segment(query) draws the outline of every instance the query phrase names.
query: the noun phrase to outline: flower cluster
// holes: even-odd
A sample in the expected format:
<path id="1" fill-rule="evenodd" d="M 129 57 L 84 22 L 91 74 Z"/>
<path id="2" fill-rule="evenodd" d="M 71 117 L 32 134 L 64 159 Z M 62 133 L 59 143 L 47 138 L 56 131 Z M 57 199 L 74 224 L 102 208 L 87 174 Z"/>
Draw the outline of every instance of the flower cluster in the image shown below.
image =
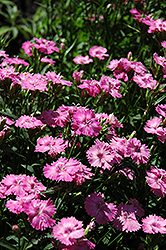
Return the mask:
<path id="1" fill-rule="evenodd" d="M 46 200 L 40 200 L 40 193 L 46 190 L 46 187 L 41 184 L 43 183 L 38 182 L 34 176 L 31 177 L 26 175 L 17 175 L 11 174 L 3 178 L 0 184 L 0 197 L 5 198 L 6 196 L 15 195 L 16 199 L 15 200 L 9 199 L 6 204 L 6 206 L 10 211 L 14 213 L 19 214 L 23 212 L 28 215 L 28 220 L 31 224 L 34 229 L 39 230 L 43 230 L 54 225 L 55 224 L 55 220 L 51 218 L 55 213 L 55 207 L 50 199 Z"/>
<path id="2" fill-rule="evenodd" d="M 106 67 L 112 70 L 113 72 L 114 77 L 118 79 L 123 79 L 126 83 L 128 80 L 132 80 L 138 84 L 141 88 L 145 88 L 154 89 L 158 83 L 156 82 L 158 81 L 154 80 L 152 74 L 148 73 L 146 73 L 146 70 L 142 63 L 140 62 L 131 61 L 126 58 L 122 58 L 119 60 L 115 59 L 115 60 L 110 61 L 109 65 Z M 132 79 L 129 79 L 128 72 L 130 72 L 131 71 L 135 74 L 130 78 Z"/>
<path id="3" fill-rule="evenodd" d="M 101 47 L 103 46 L 98 46 L 94 45 L 96 46 L 91 47 L 89 51 L 89 55 L 93 57 L 93 58 L 97 58 L 101 60 L 104 60 L 106 56 L 107 57 L 109 56 L 109 54 L 106 54 L 107 50 L 108 49 Z M 88 55 L 84 56 L 79 55 L 77 56 L 72 60 L 77 64 L 90 64 L 88 63 L 93 62 L 93 59 L 89 58 L 89 56 Z"/>
<path id="4" fill-rule="evenodd" d="M 38 127 L 39 128 L 40 128 L 45 125 L 43 124 L 45 123 L 41 123 L 43 122 L 39 119 L 38 118 L 25 115 L 21 116 L 17 121 L 16 119 L 15 126 L 18 127 L 23 128 L 34 129 Z"/>
<path id="5" fill-rule="evenodd" d="M 50 41 L 45 39 L 39 38 L 39 39 L 34 37 L 35 42 L 33 42 L 27 41 L 22 44 L 22 47 L 25 53 L 26 54 L 30 56 L 32 56 L 32 52 L 33 48 L 34 48 L 38 49 L 41 53 L 48 54 L 52 54 L 54 52 L 59 52 L 59 49 L 56 45 L 55 47 L 56 43 L 54 41 Z"/>

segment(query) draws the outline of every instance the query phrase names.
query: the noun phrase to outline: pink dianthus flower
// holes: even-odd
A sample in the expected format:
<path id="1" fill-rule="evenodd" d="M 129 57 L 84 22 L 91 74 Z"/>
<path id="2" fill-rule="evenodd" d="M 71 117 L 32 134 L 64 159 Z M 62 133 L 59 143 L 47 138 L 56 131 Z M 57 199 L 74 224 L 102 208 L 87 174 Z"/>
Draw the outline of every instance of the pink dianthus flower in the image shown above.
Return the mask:
<path id="1" fill-rule="evenodd" d="M 164 169 L 160 169 L 156 167 L 151 167 L 151 169 L 150 171 L 146 171 L 147 174 L 146 179 L 146 180 L 148 184 L 151 188 L 151 191 L 153 191 L 157 197 L 165 197 L 166 195 L 166 171 Z"/>
<path id="2" fill-rule="evenodd" d="M 15 80 L 15 82 L 21 85 L 22 89 L 28 89 L 33 91 L 37 90 L 42 91 L 48 91 L 47 86 L 48 83 L 47 82 L 46 77 L 38 73 L 36 74 L 31 74 L 28 72 L 27 71 L 24 75 L 24 73 L 20 73 L 18 77 Z"/>
<path id="3" fill-rule="evenodd" d="M 147 133 L 149 133 L 156 134 L 157 133 L 157 129 L 161 123 L 162 121 L 162 119 L 158 117 L 154 117 L 156 118 L 152 118 L 152 119 L 147 121 L 145 126 L 144 129 Z"/>
<path id="4" fill-rule="evenodd" d="M 72 60 L 77 64 L 90 64 L 88 63 L 93 62 L 93 59 L 89 58 L 89 56 L 88 55 L 84 57 L 84 56 L 79 55 L 77 56 Z"/>
<path id="5" fill-rule="evenodd" d="M 159 114 L 166 118 L 166 104 L 162 105 L 164 104 L 159 105 L 159 103 L 155 109 Z"/>
<path id="6" fill-rule="evenodd" d="M 28 66 L 30 64 L 24 61 L 26 60 L 21 59 L 17 57 L 13 58 L 7 58 L 6 57 L 5 62 L 10 65 L 13 64 L 19 65 L 22 64 L 25 66 Z"/>
<path id="7" fill-rule="evenodd" d="M 143 88 L 148 89 L 148 88 L 152 90 L 155 88 L 158 83 L 157 81 L 153 79 L 152 74 L 146 73 L 142 74 L 135 74 L 133 77 L 133 81 L 137 83 L 139 86 L 139 87 Z"/>
<path id="8" fill-rule="evenodd" d="M 121 159 L 122 159 L 121 155 L 116 152 L 116 150 L 113 150 L 109 144 L 105 142 L 102 142 L 98 140 L 96 140 L 95 145 L 92 145 L 90 149 L 86 152 L 87 157 L 90 164 L 95 167 L 99 167 L 103 169 L 103 170 L 108 169 L 110 170 L 113 166 L 114 163 L 120 163 Z"/>
<path id="9" fill-rule="evenodd" d="M 80 71 L 74 71 L 73 76 L 73 77 L 76 82 L 76 83 L 80 83 L 79 82 L 82 77 L 84 73 L 84 71 L 82 70 Z"/>
<path id="10" fill-rule="evenodd" d="M 48 81 L 52 81 L 53 84 L 58 84 L 70 86 L 72 85 L 72 82 L 62 79 L 63 77 L 62 75 L 58 74 L 58 75 L 54 72 L 50 72 L 50 71 L 46 73 L 46 77 Z"/>
<path id="11" fill-rule="evenodd" d="M 78 85 L 77 87 L 81 89 L 85 89 L 88 94 L 93 97 L 94 97 L 100 93 L 100 86 L 98 81 L 94 80 L 81 80 L 82 84 Z"/>
<path id="12" fill-rule="evenodd" d="M 55 61 L 52 60 L 46 57 L 42 57 L 41 60 L 41 62 L 46 63 L 53 65 L 55 64 Z"/>
<path id="13" fill-rule="evenodd" d="M 55 207 L 55 206 L 50 199 L 46 200 L 42 200 L 36 199 L 35 200 L 31 200 L 31 202 L 27 203 L 24 204 L 24 211 L 28 216 L 28 221 L 31 223 L 32 227 L 36 229 L 37 230 L 43 230 L 49 227 L 49 228 L 55 224 L 55 220 L 51 218 L 55 213 L 56 208 Z"/>
<path id="14" fill-rule="evenodd" d="M 36 42 L 32 44 L 32 45 L 38 49 L 39 49 L 39 51 L 45 54 L 51 54 L 56 51 L 57 52 L 59 52 L 59 49 L 56 45 L 55 47 L 56 43 L 54 41 L 50 41 L 45 39 L 40 38 L 38 39 L 34 37 L 35 38 L 33 38 Z"/>
<path id="15" fill-rule="evenodd" d="M 120 86 L 121 84 L 119 80 L 111 78 L 111 77 L 103 75 L 100 80 L 99 82 L 100 86 L 100 87 L 104 92 L 108 93 L 115 98 L 119 98 L 123 96 L 119 93 L 120 91 Z"/>
<path id="16" fill-rule="evenodd" d="M 137 164 L 141 164 L 141 163 L 145 164 L 149 161 L 150 155 L 149 149 L 148 148 L 145 144 L 141 144 L 140 140 L 139 140 L 136 138 L 130 138 L 129 142 L 128 140 L 127 148 L 126 152 L 124 156 L 127 157 L 131 157 Z"/>
<path id="17" fill-rule="evenodd" d="M 75 134 L 82 135 L 80 134 L 91 136 L 97 136 L 102 128 L 101 124 L 100 123 L 94 113 L 93 110 L 89 110 L 88 108 L 79 107 L 76 112 L 73 114 L 72 119 L 72 124 L 71 124 L 73 129 L 74 129 Z"/>
<path id="18" fill-rule="evenodd" d="M 48 150 L 48 154 L 52 157 L 55 157 L 58 153 L 65 152 L 65 147 L 66 149 L 67 145 L 62 138 L 53 138 L 52 136 L 46 135 L 46 136 L 42 138 L 38 138 L 36 147 L 35 148 L 35 152 L 47 152 Z"/>
<path id="19" fill-rule="evenodd" d="M 77 185 L 81 185 L 86 179 L 91 179 L 92 175 L 91 170 L 85 166 L 80 162 L 77 160 L 73 158 L 68 159 L 66 158 L 60 157 L 56 162 L 52 162 L 52 164 L 51 165 L 47 164 L 46 165 L 43 170 L 44 172 L 44 176 L 49 179 L 58 181 L 58 182 L 62 180 L 62 181 L 71 182 L 73 181 L 77 183 Z"/>
<path id="20" fill-rule="evenodd" d="M 116 205 L 115 205 L 112 203 L 108 203 L 104 202 L 104 196 L 103 194 L 94 192 L 93 194 L 89 195 L 88 196 L 86 199 L 85 204 L 84 202 L 85 206 L 86 212 L 91 216 L 95 218 L 97 223 L 102 224 L 106 224 L 110 221 L 113 221 L 114 217 L 115 218 L 117 211 Z"/>
<path id="21" fill-rule="evenodd" d="M 101 47 L 103 46 L 95 46 L 91 47 L 89 51 L 89 55 L 95 58 L 96 57 L 99 59 L 104 60 L 106 56 L 107 58 L 109 56 L 109 54 L 106 54 L 107 50 L 108 49 Z"/>
<path id="22" fill-rule="evenodd" d="M 113 226 L 118 230 L 128 232 L 133 232 L 138 231 L 141 227 L 141 226 L 137 220 L 135 214 L 135 209 L 133 205 L 121 204 L 119 204 L 117 213 L 116 217 L 113 222 Z"/>
<path id="23" fill-rule="evenodd" d="M 66 218 L 65 217 L 61 219 L 61 221 L 53 227 L 53 237 L 61 242 L 61 243 L 67 245 L 65 246 L 70 246 L 75 244 L 77 242 L 76 240 L 83 237 L 84 233 L 83 225 L 82 221 L 78 221 L 74 216 Z"/>
<path id="24" fill-rule="evenodd" d="M 161 216 L 157 216 L 154 214 L 155 215 L 150 215 L 147 217 L 143 219 L 142 218 L 143 225 L 142 223 L 142 228 L 145 233 L 154 234 L 158 233 L 165 234 L 166 234 L 166 219 L 162 218 Z"/>
<path id="25" fill-rule="evenodd" d="M 36 127 L 41 128 L 43 125 L 44 127 L 44 125 L 41 120 L 38 119 L 38 118 L 25 115 L 23 116 L 21 116 L 17 121 L 16 119 L 15 126 L 17 127 L 24 128 L 22 127 L 30 129 L 35 129 Z"/>

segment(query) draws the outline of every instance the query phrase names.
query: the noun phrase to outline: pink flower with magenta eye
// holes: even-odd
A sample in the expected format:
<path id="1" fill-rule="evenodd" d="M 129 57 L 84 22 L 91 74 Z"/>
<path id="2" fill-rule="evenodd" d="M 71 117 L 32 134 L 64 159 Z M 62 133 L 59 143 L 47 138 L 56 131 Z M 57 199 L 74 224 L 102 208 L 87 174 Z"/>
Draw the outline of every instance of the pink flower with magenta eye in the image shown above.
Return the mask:
<path id="1" fill-rule="evenodd" d="M 86 199 L 85 204 L 84 202 L 85 206 L 86 212 L 91 216 L 95 218 L 97 223 L 102 224 L 106 224 L 110 221 L 113 221 L 114 217 L 115 218 L 117 211 L 116 205 L 115 205 L 112 203 L 108 203 L 104 202 L 104 196 L 103 194 L 94 192 L 93 194 L 89 195 L 88 196 Z"/>
<path id="2" fill-rule="evenodd" d="M 24 211 L 28 216 L 28 221 L 31 223 L 32 227 L 36 229 L 37 230 L 43 230 L 47 228 L 49 228 L 55 224 L 55 220 L 51 218 L 55 213 L 56 208 L 55 207 L 55 206 L 50 199 L 46 200 L 40 200 L 38 199 L 34 200 L 34 199 L 30 201 L 32 202 L 26 203 L 24 205 Z"/>
<path id="3" fill-rule="evenodd" d="M 61 219 L 61 221 L 53 227 L 53 237 L 61 242 L 61 243 L 67 245 L 65 246 L 70 246 L 75 244 L 77 241 L 77 239 L 79 239 L 83 237 L 84 233 L 83 225 L 82 221 L 78 221 L 74 216 L 66 218 L 65 217 Z"/>
<path id="4" fill-rule="evenodd" d="M 100 123 L 94 113 L 93 110 L 90 110 L 87 108 L 80 107 L 73 115 L 72 118 L 72 124 L 71 124 L 75 134 L 82 135 L 80 134 L 91 136 L 97 136 L 102 128 L 102 127 Z"/>
<path id="5" fill-rule="evenodd" d="M 108 49 L 101 47 L 103 46 L 95 46 L 91 47 L 89 51 L 89 55 L 95 58 L 96 57 L 99 59 L 104 60 L 106 56 L 107 58 L 109 56 L 109 54 L 106 54 L 107 50 Z"/>

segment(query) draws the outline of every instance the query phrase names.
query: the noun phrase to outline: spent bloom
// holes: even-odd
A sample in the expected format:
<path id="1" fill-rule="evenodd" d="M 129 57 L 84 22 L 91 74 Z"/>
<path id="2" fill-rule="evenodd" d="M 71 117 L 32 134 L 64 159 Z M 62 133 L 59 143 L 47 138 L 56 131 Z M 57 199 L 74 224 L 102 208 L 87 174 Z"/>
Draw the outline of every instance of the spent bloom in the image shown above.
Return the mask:
<path id="1" fill-rule="evenodd" d="M 85 203 L 84 202 L 86 211 L 90 216 L 95 218 L 97 223 L 102 224 L 106 224 L 110 221 L 113 221 L 114 217 L 115 218 L 117 211 L 116 205 L 115 205 L 112 203 L 108 203 L 104 202 L 104 196 L 103 194 L 94 192 L 93 194 L 87 196 Z"/>
<path id="2" fill-rule="evenodd" d="M 61 221 L 53 227 L 53 237 L 61 242 L 61 243 L 66 245 L 67 246 L 74 245 L 77 241 L 77 239 L 82 238 L 84 234 L 83 224 L 82 221 L 78 221 L 74 216 L 66 218 L 65 217 L 61 219 Z"/>
<path id="3" fill-rule="evenodd" d="M 158 233 L 165 234 L 166 234 L 166 219 L 165 219 L 160 216 L 158 216 L 154 214 L 155 215 L 150 215 L 147 217 L 142 219 L 143 225 L 142 223 L 142 228 L 145 233 L 154 234 Z"/>
<path id="4" fill-rule="evenodd" d="M 38 118 L 25 115 L 21 116 L 17 121 L 16 119 L 15 126 L 18 127 L 22 128 L 25 127 L 23 128 L 33 129 L 38 128 L 36 127 L 40 128 L 45 125 L 44 124 L 41 120 L 38 119 Z"/>
<path id="5" fill-rule="evenodd" d="M 32 227 L 36 229 L 37 230 L 43 230 L 49 227 L 49 228 L 55 224 L 55 220 L 51 218 L 55 213 L 56 208 L 55 207 L 55 206 L 50 199 L 46 200 L 33 199 L 31 202 L 27 203 L 24 204 L 24 211 L 28 216 L 28 221 L 31 223 Z"/>
<path id="6" fill-rule="evenodd" d="M 150 171 L 146 171 L 147 174 L 146 179 L 146 180 L 148 184 L 151 188 L 151 191 L 153 191 L 157 197 L 165 197 L 166 195 L 166 171 L 164 169 L 160 169 L 156 167 L 151 167 L 151 169 Z"/>
<path id="7" fill-rule="evenodd" d="M 108 49 L 101 47 L 103 46 L 95 46 L 91 47 L 89 51 L 89 55 L 95 58 L 96 57 L 99 59 L 104 60 L 106 56 L 107 58 L 109 56 L 109 54 L 106 54 L 107 50 Z"/>
<path id="8" fill-rule="evenodd" d="M 118 230 L 128 232 L 133 232 L 138 231 L 141 227 L 141 226 L 137 220 L 136 217 L 135 211 L 135 207 L 132 205 L 123 204 L 119 204 L 117 213 L 116 217 L 113 222 L 113 226 Z"/>
<path id="9" fill-rule="evenodd" d="M 36 147 L 35 148 L 35 152 L 47 152 L 48 150 L 48 154 L 52 157 L 55 157 L 58 153 L 65 152 L 65 148 L 67 147 L 67 142 L 66 144 L 62 138 L 53 138 L 52 136 L 46 135 L 46 136 L 42 138 L 38 138 Z"/>
<path id="10" fill-rule="evenodd" d="M 57 161 L 51 163 L 51 165 L 47 164 L 45 165 L 43 170 L 44 172 L 44 176 L 52 180 L 56 180 L 58 182 L 60 181 L 71 182 L 73 181 L 77 183 L 77 185 L 81 185 L 86 179 L 91 179 L 92 175 L 90 168 L 88 168 L 80 162 L 77 160 L 73 158 L 68 159 L 64 157 L 60 157 Z"/>
<path id="11" fill-rule="evenodd" d="M 79 55 L 77 56 L 72 60 L 77 64 L 90 64 L 88 63 L 93 62 L 93 59 L 89 58 L 88 54 L 87 56 L 83 56 Z"/>
<path id="12" fill-rule="evenodd" d="M 136 216 L 141 216 L 139 217 L 144 216 L 144 208 L 143 210 L 141 203 L 140 205 L 139 201 L 134 198 L 135 199 L 130 198 L 129 201 L 134 207 L 135 208 L 135 212 Z"/>

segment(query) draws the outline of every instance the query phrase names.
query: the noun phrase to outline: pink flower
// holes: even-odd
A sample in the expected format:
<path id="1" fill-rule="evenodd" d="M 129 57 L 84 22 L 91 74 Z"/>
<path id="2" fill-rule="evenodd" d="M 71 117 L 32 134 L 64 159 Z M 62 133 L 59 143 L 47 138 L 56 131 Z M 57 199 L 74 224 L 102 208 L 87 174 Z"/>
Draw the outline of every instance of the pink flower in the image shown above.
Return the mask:
<path id="1" fill-rule="evenodd" d="M 47 82 L 46 77 L 38 73 L 39 74 L 31 74 L 28 72 L 27 71 L 24 75 L 24 73 L 20 73 L 18 77 L 15 80 L 16 83 L 21 85 L 22 89 L 28 89 L 33 91 L 37 90 L 42 91 L 48 91 L 47 86 Z"/>
<path id="2" fill-rule="evenodd" d="M 142 228 L 145 233 L 154 234 L 159 233 L 166 234 L 166 219 L 164 219 L 160 216 L 156 216 L 154 213 L 154 215 L 150 215 L 147 217 L 143 219 L 142 218 L 143 225 L 142 223 Z"/>
<path id="3" fill-rule="evenodd" d="M 166 104 L 162 105 L 164 104 L 159 105 L 159 103 L 155 109 L 159 114 L 166 118 Z"/>
<path id="4" fill-rule="evenodd" d="M 152 119 L 147 121 L 146 123 L 146 127 L 145 125 L 144 130 L 148 133 L 156 134 L 157 133 L 157 129 L 161 123 L 162 121 L 162 119 L 157 117 L 153 118 Z"/>
<path id="5" fill-rule="evenodd" d="M 142 74 L 143 75 L 139 74 L 135 74 L 133 77 L 133 81 L 137 83 L 139 86 L 139 87 L 147 89 L 148 88 L 152 90 L 155 88 L 158 83 L 157 81 L 153 79 L 152 74 L 146 73 Z"/>
<path id="6" fill-rule="evenodd" d="M 131 157 L 133 160 L 134 161 L 138 164 L 144 163 L 145 164 L 149 161 L 150 155 L 150 153 L 148 147 L 144 144 L 142 145 L 140 141 L 136 138 L 130 138 L 130 139 L 127 146 L 127 150 L 124 156 L 127 157 Z"/>
<path id="7" fill-rule="evenodd" d="M 81 80 L 82 84 L 78 85 L 77 87 L 81 89 L 85 89 L 88 94 L 93 97 L 94 97 L 100 93 L 100 86 L 98 81 L 94 80 Z"/>
<path id="8" fill-rule="evenodd" d="M 79 55 L 77 56 L 72 60 L 77 64 L 90 64 L 88 63 L 93 62 L 93 59 L 90 59 L 88 55 L 84 57 L 84 56 Z"/>
<path id="9" fill-rule="evenodd" d="M 92 47 L 91 47 L 89 51 L 89 55 L 93 57 L 97 57 L 97 58 L 102 60 L 109 56 L 109 54 L 106 54 L 107 50 L 108 49 L 101 47 L 103 46 L 94 46 Z"/>
<path id="10" fill-rule="evenodd" d="M 24 49 L 25 54 L 30 55 L 28 56 L 32 56 L 32 43 L 29 41 L 27 41 L 23 43 L 22 46 L 23 51 Z"/>
<path id="11" fill-rule="evenodd" d="M 133 170 L 129 169 L 131 168 L 126 167 L 126 168 L 121 169 L 115 172 L 117 173 L 117 172 L 121 173 L 126 177 L 127 177 L 131 180 L 133 180 L 134 175 Z"/>
<path id="12" fill-rule="evenodd" d="M 56 118 L 60 116 L 59 115 L 58 112 L 52 110 L 46 111 L 47 110 L 43 111 L 41 115 L 40 116 L 40 120 L 45 123 L 52 127 L 56 127 L 57 125 L 55 121 Z"/>
<path id="13" fill-rule="evenodd" d="M 46 78 L 48 81 L 52 81 L 52 84 L 58 84 L 70 86 L 72 85 L 72 82 L 62 79 L 63 77 L 62 75 L 58 74 L 58 75 L 54 72 L 50 72 L 50 71 L 46 73 Z"/>
<path id="14" fill-rule="evenodd" d="M 116 217 L 113 222 L 113 226 L 118 230 L 128 232 L 133 232 L 138 231 L 141 227 L 141 226 L 137 220 L 135 214 L 135 209 L 133 205 L 121 204 L 119 204 L 117 213 Z"/>
<path id="15" fill-rule="evenodd" d="M 24 61 L 26 60 L 24 60 L 16 57 L 14 58 L 6 58 L 5 61 L 7 63 L 10 65 L 13 64 L 19 65 L 20 64 L 24 64 L 22 65 L 27 66 L 30 64 Z"/>
<path id="16" fill-rule="evenodd" d="M 53 65 L 55 64 L 55 61 L 52 60 L 46 57 L 42 57 L 41 60 L 41 62 L 46 63 Z"/>
<path id="17" fill-rule="evenodd" d="M 39 48 L 39 51 L 45 54 L 51 54 L 56 51 L 57 52 L 59 52 L 59 48 L 55 46 L 57 44 L 53 41 L 51 41 L 44 39 L 40 38 L 38 39 L 34 37 L 33 39 L 37 41 L 34 44 L 33 42 L 33 46 L 37 48 L 38 50 Z"/>
<path id="18" fill-rule="evenodd" d="M 77 183 L 77 185 L 81 185 L 86 179 L 91 179 L 91 178 L 93 174 L 90 172 L 91 170 L 85 166 L 80 162 L 77 160 L 73 158 L 68 159 L 66 158 L 60 157 L 56 162 L 52 162 L 52 164 L 51 165 L 47 164 L 46 165 L 43 170 L 44 172 L 44 176 L 49 179 L 58 181 L 58 182 L 62 180 L 62 181 L 71 182 L 73 181 Z"/>
<path id="19" fill-rule="evenodd" d="M 38 119 L 39 118 L 23 115 L 25 116 L 21 116 L 17 121 L 16 119 L 15 126 L 17 127 L 24 128 L 22 127 L 30 129 L 35 129 L 36 127 L 40 128 L 45 125 Z"/>
<path id="20" fill-rule="evenodd" d="M 165 57 L 158 56 L 157 53 L 154 53 L 153 56 L 154 59 L 157 64 L 161 66 L 164 66 L 164 61 L 165 63 L 166 59 Z"/>
<path id="21" fill-rule="evenodd" d="M 91 14 L 93 15 L 90 17 L 86 17 L 86 19 L 91 21 L 95 21 L 95 14 Z"/>
<path id="22" fill-rule="evenodd" d="M 83 225 L 82 221 L 78 221 L 74 216 L 66 218 L 65 217 L 61 219 L 61 221 L 53 227 L 53 237 L 61 242 L 61 243 L 67 245 L 65 246 L 69 246 L 74 244 L 77 242 L 76 240 L 82 237 L 83 237 L 84 233 Z"/>
<path id="23" fill-rule="evenodd" d="M 117 212 L 116 205 L 115 205 L 112 203 L 107 203 L 103 201 L 104 197 L 104 195 L 103 194 L 94 192 L 93 194 L 87 196 L 85 203 L 84 202 L 86 211 L 90 216 L 95 218 L 97 223 L 102 224 L 106 224 L 110 221 L 114 221 L 113 220 L 115 217 Z"/>
<path id="24" fill-rule="evenodd" d="M 72 118 L 72 124 L 71 124 L 73 129 L 74 129 L 75 134 L 82 135 L 80 134 L 91 136 L 97 136 L 102 128 L 101 124 L 100 123 L 95 115 L 95 113 L 87 108 L 80 107 L 73 115 Z"/>
<path id="25" fill-rule="evenodd" d="M 55 213 L 56 208 L 55 207 L 55 206 L 50 199 L 46 200 L 41 200 L 37 199 L 35 200 L 31 200 L 31 202 L 27 203 L 24 204 L 24 209 L 25 213 L 28 215 L 28 221 L 31 223 L 32 227 L 36 229 L 37 230 L 43 230 L 49 227 L 49 228 L 55 224 L 55 220 L 51 218 Z"/>
<path id="26" fill-rule="evenodd" d="M 10 174 L 3 178 L 1 182 L 1 186 L 3 183 L 4 190 L 5 188 L 4 193 L 7 197 L 8 196 L 13 194 L 17 196 L 26 196 L 32 194 L 34 197 L 38 197 L 38 194 L 46 190 L 46 187 L 41 184 L 43 183 L 38 182 L 34 176 L 31 177 L 24 174 L 25 175 L 18 175 Z"/>
<path id="27" fill-rule="evenodd" d="M 58 153 L 65 152 L 65 147 L 66 149 L 67 145 L 62 138 L 54 138 L 51 136 L 48 135 L 42 138 L 38 138 L 36 147 L 35 148 L 35 152 L 47 152 L 48 150 L 48 154 L 52 157 L 55 157 Z"/>
<path id="28" fill-rule="evenodd" d="M 9 66 L 6 68 L 0 68 L 0 81 L 4 81 L 7 77 L 8 78 L 14 81 L 15 82 L 14 80 L 16 75 L 19 73 L 15 72 L 15 67 L 13 66 Z"/>
<path id="29" fill-rule="evenodd" d="M 108 169 L 110 170 L 113 166 L 114 163 L 120 163 L 121 159 L 122 159 L 121 155 L 120 155 L 115 151 L 117 150 L 113 150 L 108 143 L 99 141 L 100 140 L 96 140 L 95 145 L 92 146 L 86 153 L 88 160 L 91 165 L 95 167 L 99 167 L 103 169 L 103 170 Z"/>
<path id="30" fill-rule="evenodd" d="M 151 169 L 150 171 L 146 171 L 146 172 L 147 173 L 146 180 L 148 184 L 151 188 L 151 191 L 153 191 L 157 197 L 165 197 L 166 195 L 166 171 L 164 169 L 160 169 L 156 167 L 151 167 Z"/>
<path id="31" fill-rule="evenodd" d="M 107 76 L 103 75 L 100 80 L 99 82 L 100 86 L 101 89 L 107 93 L 108 93 L 115 98 L 119 98 L 123 96 L 119 93 L 120 91 L 120 86 L 121 84 L 119 80 L 115 79 L 112 78 Z"/>
<path id="32" fill-rule="evenodd" d="M 166 41 L 162 41 L 164 42 L 161 42 L 161 44 L 165 49 L 166 47 Z"/>
<path id="33" fill-rule="evenodd" d="M 77 84 L 78 84 L 84 73 L 84 71 L 82 70 L 80 71 L 74 71 L 73 76 L 73 77 Z"/>

